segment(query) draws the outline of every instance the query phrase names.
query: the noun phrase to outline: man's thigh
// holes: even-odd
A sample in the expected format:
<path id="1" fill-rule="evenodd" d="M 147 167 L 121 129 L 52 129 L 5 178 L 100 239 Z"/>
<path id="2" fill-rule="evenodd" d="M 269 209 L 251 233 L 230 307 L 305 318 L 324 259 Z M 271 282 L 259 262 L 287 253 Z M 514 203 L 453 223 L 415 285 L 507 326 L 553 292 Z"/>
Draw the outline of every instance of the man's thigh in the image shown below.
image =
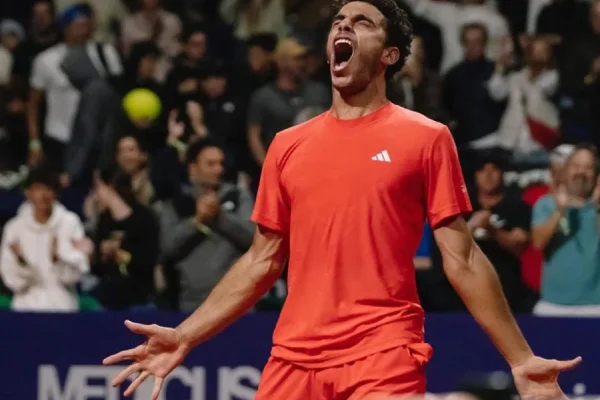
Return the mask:
<path id="1" fill-rule="evenodd" d="M 299 368 L 289 363 L 270 357 L 263 371 L 255 399 L 256 400 L 326 400 L 318 395 L 319 391 L 315 386 L 314 372 Z"/>
<path id="2" fill-rule="evenodd" d="M 420 395 L 426 392 L 426 382 L 424 367 L 431 357 L 432 351 L 430 346 L 426 344 L 417 344 L 409 346 L 404 346 L 381 352 L 335 369 L 327 370 L 334 375 L 326 379 L 335 381 L 336 393 L 335 400 L 386 400 L 389 396 L 408 395 Z"/>

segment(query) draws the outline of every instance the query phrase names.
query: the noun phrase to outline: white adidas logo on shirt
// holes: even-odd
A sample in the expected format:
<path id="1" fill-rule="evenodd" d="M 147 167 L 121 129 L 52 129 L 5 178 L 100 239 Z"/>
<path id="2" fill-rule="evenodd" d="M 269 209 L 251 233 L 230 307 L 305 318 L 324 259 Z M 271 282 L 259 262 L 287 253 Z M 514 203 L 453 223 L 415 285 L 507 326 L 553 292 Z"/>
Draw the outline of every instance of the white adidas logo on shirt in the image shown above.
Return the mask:
<path id="1" fill-rule="evenodd" d="M 391 162 L 391 159 L 387 151 L 388 150 L 385 150 L 381 152 L 372 157 L 371 159 L 375 161 L 390 162 Z"/>

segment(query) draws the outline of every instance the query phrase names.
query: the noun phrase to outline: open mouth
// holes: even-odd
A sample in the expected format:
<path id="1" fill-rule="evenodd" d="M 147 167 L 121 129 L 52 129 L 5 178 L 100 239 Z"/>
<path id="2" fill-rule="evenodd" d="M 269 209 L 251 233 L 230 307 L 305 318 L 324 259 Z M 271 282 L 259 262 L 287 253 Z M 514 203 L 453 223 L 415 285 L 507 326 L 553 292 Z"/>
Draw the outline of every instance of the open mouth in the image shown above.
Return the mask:
<path id="1" fill-rule="evenodd" d="M 353 47 L 352 42 L 348 39 L 343 38 L 337 39 L 334 43 L 334 63 L 333 68 L 335 72 L 340 71 L 344 69 L 349 63 L 352 57 L 353 53 Z"/>

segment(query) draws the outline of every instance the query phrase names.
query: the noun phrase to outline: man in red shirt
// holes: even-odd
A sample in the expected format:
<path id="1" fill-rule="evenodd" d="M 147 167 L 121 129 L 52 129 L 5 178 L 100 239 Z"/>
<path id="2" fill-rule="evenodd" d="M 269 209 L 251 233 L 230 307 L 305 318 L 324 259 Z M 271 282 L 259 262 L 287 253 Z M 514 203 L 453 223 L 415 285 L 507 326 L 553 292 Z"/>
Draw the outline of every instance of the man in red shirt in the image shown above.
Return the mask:
<path id="1" fill-rule="evenodd" d="M 289 294 L 273 337 L 273 349 L 258 390 L 256 400 L 327 400 L 360 399 L 373 395 L 425 393 L 424 365 L 431 357 L 431 349 L 423 340 L 424 314 L 417 295 L 413 259 L 427 217 L 442 255 L 447 276 L 472 313 L 510 364 L 518 389 L 524 398 L 555 399 L 563 395 L 556 381 L 559 372 L 575 367 L 581 359 L 566 361 L 547 360 L 534 356 L 512 317 L 492 266 L 475 244 L 461 215 L 471 210 L 453 140 L 447 128 L 413 112 L 392 105 L 385 97 L 385 77 L 403 67 L 411 42 L 411 27 L 405 13 L 391 0 L 341 0 L 330 31 L 327 47 L 333 86 L 333 105 L 329 112 L 276 135 L 266 157 L 253 218 L 258 227 L 252 248 L 235 264 L 199 309 L 176 329 L 125 322 L 130 331 L 148 336 L 146 343 L 106 358 L 106 365 L 130 359 L 135 362 L 120 373 L 112 383 L 119 385 L 132 373 L 140 373 L 125 393 L 130 394 L 149 376 L 155 376 L 153 399 L 157 399 L 164 377 L 180 364 L 191 348 L 221 331 L 259 300 L 281 274 L 285 260 L 289 259 L 288 281 Z"/>

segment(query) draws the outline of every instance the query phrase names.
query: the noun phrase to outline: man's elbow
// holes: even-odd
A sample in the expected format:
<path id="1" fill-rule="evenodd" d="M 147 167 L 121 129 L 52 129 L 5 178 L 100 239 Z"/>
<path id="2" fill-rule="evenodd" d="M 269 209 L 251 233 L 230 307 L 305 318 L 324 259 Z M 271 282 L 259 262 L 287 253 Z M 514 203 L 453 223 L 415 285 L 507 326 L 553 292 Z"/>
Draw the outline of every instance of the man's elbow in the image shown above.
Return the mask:
<path id="1" fill-rule="evenodd" d="M 284 268 L 284 262 L 279 260 L 278 258 L 267 254 L 260 250 L 258 250 L 252 245 L 242 257 L 246 258 L 247 262 L 246 263 L 250 268 L 249 274 L 256 282 L 273 281 L 280 277 Z"/>

